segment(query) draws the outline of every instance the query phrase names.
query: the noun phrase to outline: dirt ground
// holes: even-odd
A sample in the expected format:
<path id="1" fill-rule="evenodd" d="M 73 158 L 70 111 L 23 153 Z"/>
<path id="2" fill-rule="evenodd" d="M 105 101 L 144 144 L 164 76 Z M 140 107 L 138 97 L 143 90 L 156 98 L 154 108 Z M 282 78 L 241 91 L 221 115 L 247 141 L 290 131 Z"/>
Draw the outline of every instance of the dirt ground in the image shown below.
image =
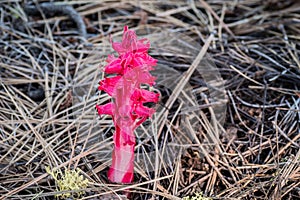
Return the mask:
<path id="1" fill-rule="evenodd" d="M 296 0 L 198 0 L 130 1 L 98 0 L 76 1 L 72 0 L 48 2 L 36 1 L 7 0 L 0 3 L 0 199 L 137 199 L 214 199 L 299 199 L 300 195 L 300 42 L 300 2 Z M 108 54 L 114 54 L 110 41 L 120 41 L 124 26 L 136 31 L 139 38 L 148 38 L 151 43 L 150 55 L 159 61 L 153 73 L 157 78 L 156 84 L 152 89 L 161 94 L 160 102 L 155 106 L 157 113 L 136 130 L 135 170 L 134 183 L 125 185 L 108 182 L 107 172 L 111 162 L 112 140 L 114 130 L 112 119 L 107 116 L 98 116 L 95 105 L 109 101 L 109 96 L 97 90 L 98 83 L 104 76 L 103 70 Z"/>

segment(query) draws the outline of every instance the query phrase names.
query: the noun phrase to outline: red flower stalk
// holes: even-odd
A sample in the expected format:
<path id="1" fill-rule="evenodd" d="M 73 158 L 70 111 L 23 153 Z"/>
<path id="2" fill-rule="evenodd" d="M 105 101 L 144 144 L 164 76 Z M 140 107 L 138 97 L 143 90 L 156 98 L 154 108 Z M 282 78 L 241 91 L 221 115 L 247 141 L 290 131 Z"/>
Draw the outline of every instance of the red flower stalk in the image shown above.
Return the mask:
<path id="1" fill-rule="evenodd" d="M 157 103 L 159 98 L 159 94 L 145 90 L 140 88 L 142 83 L 143 84 L 153 85 L 155 78 L 149 72 L 156 64 L 158 62 L 146 53 L 150 47 L 150 42 L 146 39 L 142 39 L 138 40 L 134 31 L 130 30 L 125 25 L 123 35 L 122 42 L 112 42 L 112 47 L 118 54 L 117 58 L 110 54 L 107 59 L 108 63 L 104 70 L 106 74 L 112 74 L 112 76 L 106 78 L 99 83 L 99 90 L 105 91 L 111 96 L 113 101 L 104 105 L 96 105 L 99 115 L 106 114 L 111 115 L 113 119 L 115 127 L 115 132 L 113 137 L 114 143 L 114 148 L 112 156 L 112 164 L 109 170 L 108 175 L 109 180 L 113 182 L 124 183 L 129 183 L 133 181 L 134 158 L 135 137 L 134 130 L 156 111 L 143 105 L 144 103 L 149 102 Z"/>

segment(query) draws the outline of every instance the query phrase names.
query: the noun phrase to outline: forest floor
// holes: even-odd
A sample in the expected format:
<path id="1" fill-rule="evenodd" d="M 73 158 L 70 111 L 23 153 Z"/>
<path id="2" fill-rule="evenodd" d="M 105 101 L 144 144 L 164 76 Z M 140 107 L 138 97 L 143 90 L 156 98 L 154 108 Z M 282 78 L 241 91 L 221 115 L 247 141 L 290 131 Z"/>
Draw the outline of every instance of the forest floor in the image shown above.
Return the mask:
<path id="1" fill-rule="evenodd" d="M 153 199 L 180 199 L 193 196 L 198 199 L 297 199 L 300 195 L 300 12 L 300 3 L 295 0 L 243 0 L 155 1 L 115 0 L 57 1 L 53 4 L 42 1 L 9 0 L 0 4 L 0 199 L 54 199 L 55 197 L 69 199 L 133 199 L 140 200 Z M 106 64 L 107 55 L 114 53 L 109 40 L 120 41 L 125 25 L 137 32 L 138 38 L 148 38 L 151 43 L 150 55 L 159 61 L 153 73 L 157 78 L 154 89 L 161 94 L 161 100 L 156 106 L 157 112 L 136 131 L 135 169 L 134 182 L 130 184 L 116 184 L 108 181 L 107 172 L 111 162 L 114 126 L 109 116 L 98 116 L 95 105 L 109 101 L 109 95 L 97 91 L 98 83 L 103 77 L 103 68 Z M 74 181 L 72 186 L 64 181 Z"/>

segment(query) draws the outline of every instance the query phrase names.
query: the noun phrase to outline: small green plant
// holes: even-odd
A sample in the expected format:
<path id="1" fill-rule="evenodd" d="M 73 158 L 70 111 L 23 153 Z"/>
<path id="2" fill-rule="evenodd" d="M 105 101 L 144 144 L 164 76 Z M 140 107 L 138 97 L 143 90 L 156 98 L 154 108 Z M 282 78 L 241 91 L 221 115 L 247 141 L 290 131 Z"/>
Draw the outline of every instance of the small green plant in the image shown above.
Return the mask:
<path id="1" fill-rule="evenodd" d="M 89 181 L 82 176 L 84 175 L 80 175 L 81 170 L 77 168 L 77 169 L 70 170 L 66 168 L 65 168 L 63 172 L 61 169 L 53 170 L 51 170 L 49 166 L 47 167 L 46 168 L 46 172 L 52 176 L 56 183 L 58 187 L 57 190 L 59 192 L 66 191 L 66 192 L 55 195 L 55 197 L 64 199 L 68 198 L 72 196 L 74 198 L 79 197 L 85 194 L 84 190 L 83 192 L 82 190 L 87 188 Z"/>
<path id="2" fill-rule="evenodd" d="M 189 197 L 190 196 L 184 197 L 183 198 L 182 200 L 212 200 L 212 198 L 207 197 L 203 197 L 203 196 L 202 192 L 198 193 L 195 193 L 195 196 Z"/>

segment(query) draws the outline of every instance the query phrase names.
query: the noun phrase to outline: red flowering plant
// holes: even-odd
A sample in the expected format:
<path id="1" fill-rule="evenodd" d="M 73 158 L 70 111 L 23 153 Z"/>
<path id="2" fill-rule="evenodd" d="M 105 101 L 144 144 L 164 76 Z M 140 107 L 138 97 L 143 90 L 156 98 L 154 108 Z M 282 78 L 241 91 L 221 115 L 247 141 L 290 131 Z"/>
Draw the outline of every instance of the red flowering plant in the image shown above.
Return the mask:
<path id="1" fill-rule="evenodd" d="M 111 55 L 108 56 L 104 72 L 111 75 L 100 81 L 99 86 L 99 90 L 104 91 L 112 97 L 112 101 L 104 105 L 96 105 L 99 115 L 107 114 L 112 116 L 115 127 L 115 132 L 113 137 L 114 143 L 114 148 L 112 156 L 112 164 L 108 172 L 109 181 L 121 183 L 129 183 L 133 181 L 135 139 L 134 130 L 156 111 L 152 108 L 146 107 L 143 103 L 152 102 L 157 103 L 159 98 L 159 94 L 141 88 L 141 86 L 147 84 L 151 86 L 154 84 L 155 78 L 149 73 L 157 63 L 157 60 L 148 55 L 148 50 L 150 47 L 150 42 L 146 39 L 142 39 L 138 40 L 136 34 L 133 30 L 129 30 L 125 25 L 123 35 L 122 42 L 112 42 L 113 49 L 118 53 L 118 57 Z"/>

